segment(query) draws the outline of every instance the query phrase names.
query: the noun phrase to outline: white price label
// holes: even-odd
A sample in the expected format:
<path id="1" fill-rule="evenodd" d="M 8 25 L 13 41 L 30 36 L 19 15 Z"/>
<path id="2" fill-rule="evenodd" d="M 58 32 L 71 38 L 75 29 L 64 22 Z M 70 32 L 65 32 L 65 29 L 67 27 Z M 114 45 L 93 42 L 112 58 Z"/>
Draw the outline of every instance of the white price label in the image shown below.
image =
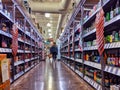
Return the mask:
<path id="1" fill-rule="evenodd" d="M 107 48 L 111 48 L 112 44 L 113 43 L 109 43 L 109 47 Z"/>
<path id="2" fill-rule="evenodd" d="M 118 69 L 117 75 L 119 75 L 120 77 L 120 69 Z"/>
<path id="3" fill-rule="evenodd" d="M 95 87 L 97 90 L 98 85 L 99 84 L 95 83 Z"/>
<path id="4" fill-rule="evenodd" d="M 106 50 L 108 48 L 108 44 L 106 44 Z"/>
<path id="5" fill-rule="evenodd" d="M 0 52 L 2 52 L 2 48 L 0 48 Z"/>
<path id="6" fill-rule="evenodd" d="M 9 49 L 6 49 L 7 52 L 9 52 Z"/>
<path id="7" fill-rule="evenodd" d="M 117 42 L 116 45 L 116 47 L 120 47 L 120 42 Z"/>
<path id="8" fill-rule="evenodd" d="M 109 67 L 108 72 L 111 72 L 112 67 Z"/>
<path id="9" fill-rule="evenodd" d="M 105 43 L 104 48 L 106 48 L 107 43 L 106 45 Z"/>
<path id="10" fill-rule="evenodd" d="M 91 85 L 93 86 L 94 83 L 91 79 Z"/>
<path id="11" fill-rule="evenodd" d="M 119 47 L 119 42 L 115 43 L 114 44 L 114 48 Z"/>
<path id="12" fill-rule="evenodd" d="M 116 72 L 117 68 L 113 68 L 113 69 L 112 73 L 115 74 L 116 74 Z"/>
<path id="13" fill-rule="evenodd" d="M 101 86 L 99 84 L 98 90 L 101 90 Z"/>
<path id="14" fill-rule="evenodd" d="M 111 47 L 110 46 L 110 43 L 109 42 L 107 48 Z"/>
<path id="15" fill-rule="evenodd" d="M 113 42 L 111 48 L 114 48 L 114 44 Z"/>
<path id="16" fill-rule="evenodd" d="M 108 70 L 108 66 L 106 66 L 105 69 L 106 72 Z"/>

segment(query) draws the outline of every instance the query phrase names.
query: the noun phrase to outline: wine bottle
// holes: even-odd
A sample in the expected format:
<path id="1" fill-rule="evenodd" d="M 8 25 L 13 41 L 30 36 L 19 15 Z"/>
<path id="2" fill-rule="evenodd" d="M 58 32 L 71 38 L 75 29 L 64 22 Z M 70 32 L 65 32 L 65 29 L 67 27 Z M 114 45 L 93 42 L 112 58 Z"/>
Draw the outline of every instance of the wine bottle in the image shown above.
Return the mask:
<path id="1" fill-rule="evenodd" d="M 2 0 L 0 0 L 0 10 L 4 9 L 3 8 Z"/>
<path id="2" fill-rule="evenodd" d="M 89 60 L 89 56 L 90 55 L 86 54 L 86 60 Z"/>
<path id="3" fill-rule="evenodd" d="M 110 14 L 111 13 L 107 12 L 106 17 L 106 21 L 109 21 L 110 19 Z"/>
<path id="4" fill-rule="evenodd" d="M 109 53 L 107 60 L 107 64 L 110 65 L 110 55 Z"/>
<path id="5" fill-rule="evenodd" d="M 113 31 L 112 34 L 112 41 L 114 42 L 115 41 L 115 37 L 116 31 Z"/>
<path id="6" fill-rule="evenodd" d="M 119 49 L 119 53 L 118 62 L 120 68 L 120 51 Z"/>
<path id="7" fill-rule="evenodd" d="M 117 43 L 119 39 L 119 35 L 116 31 L 115 36 L 115 40 Z"/>
<path id="8" fill-rule="evenodd" d="M 119 62 L 118 56 L 116 51 L 115 58 L 115 66 L 118 66 L 119 64 L 119 63 L 118 60 Z"/>
<path id="9" fill-rule="evenodd" d="M 110 86 L 110 81 L 109 76 L 106 72 L 105 75 L 105 86 L 108 87 Z"/>
<path id="10" fill-rule="evenodd" d="M 120 11 L 119 0 L 117 0 L 115 11 L 115 15 L 116 17 L 119 13 L 120 15 Z"/>
<path id="11" fill-rule="evenodd" d="M 116 55 L 112 54 L 111 63 L 112 66 L 115 66 L 115 56 Z"/>
<path id="12" fill-rule="evenodd" d="M 120 29 L 118 33 L 119 33 L 119 37 L 118 35 L 119 38 L 119 42 L 120 40 Z"/>
<path id="13" fill-rule="evenodd" d="M 114 15 L 113 16 L 114 12 L 112 6 L 111 8 L 110 15 L 110 19 L 112 19 Z"/>

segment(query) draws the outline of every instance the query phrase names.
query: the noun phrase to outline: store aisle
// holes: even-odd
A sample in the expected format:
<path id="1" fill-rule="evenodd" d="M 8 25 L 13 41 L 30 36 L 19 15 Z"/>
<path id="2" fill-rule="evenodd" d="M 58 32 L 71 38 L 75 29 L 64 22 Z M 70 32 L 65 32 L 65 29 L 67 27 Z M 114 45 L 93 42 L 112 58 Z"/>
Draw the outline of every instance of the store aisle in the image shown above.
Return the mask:
<path id="1" fill-rule="evenodd" d="M 58 62 L 56 63 L 56 67 L 53 65 L 51 63 L 48 59 L 46 62 L 42 62 L 29 72 L 23 77 L 17 81 L 12 85 L 12 89 L 10 90 L 94 90 L 91 87 L 87 86 L 88 85 L 75 74 L 63 64 L 64 63 Z"/>

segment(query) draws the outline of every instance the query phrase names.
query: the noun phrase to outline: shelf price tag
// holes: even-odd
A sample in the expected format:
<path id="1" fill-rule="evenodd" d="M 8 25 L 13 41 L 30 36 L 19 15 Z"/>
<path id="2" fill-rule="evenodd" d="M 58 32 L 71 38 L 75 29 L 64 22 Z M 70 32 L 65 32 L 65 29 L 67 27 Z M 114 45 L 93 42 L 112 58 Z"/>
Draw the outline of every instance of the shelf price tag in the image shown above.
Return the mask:
<path id="1" fill-rule="evenodd" d="M 109 67 L 108 70 L 108 72 L 111 72 L 112 67 Z"/>
<path id="2" fill-rule="evenodd" d="M 117 68 L 113 68 L 113 69 L 112 73 L 115 74 L 116 74 L 116 72 Z"/>
<path id="3" fill-rule="evenodd" d="M 99 84 L 95 83 L 95 87 L 97 90 L 98 85 Z"/>
<path id="4" fill-rule="evenodd" d="M 117 47 L 120 47 L 120 42 L 118 42 Z"/>
<path id="5" fill-rule="evenodd" d="M 119 75 L 120 77 L 120 69 L 118 69 L 117 75 Z"/>
<path id="6" fill-rule="evenodd" d="M 0 52 L 2 52 L 2 48 L 0 48 Z"/>
<path id="7" fill-rule="evenodd" d="M 105 71 L 108 71 L 108 66 L 106 66 L 105 69 Z"/>
<path id="8" fill-rule="evenodd" d="M 107 49 L 109 45 L 107 43 L 106 45 L 106 49 Z"/>

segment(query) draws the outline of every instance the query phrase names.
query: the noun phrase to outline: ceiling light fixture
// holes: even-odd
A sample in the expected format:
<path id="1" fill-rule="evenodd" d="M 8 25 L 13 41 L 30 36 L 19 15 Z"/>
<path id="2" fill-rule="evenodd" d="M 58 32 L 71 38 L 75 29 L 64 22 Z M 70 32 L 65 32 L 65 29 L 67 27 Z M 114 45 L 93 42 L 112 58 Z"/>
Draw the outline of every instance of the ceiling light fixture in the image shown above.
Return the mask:
<path id="1" fill-rule="evenodd" d="M 51 29 L 48 29 L 48 32 L 51 32 Z"/>
<path id="2" fill-rule="evenodd" d="M 49 23 L 47 23 L 47 26 L 50 27 L 52 25 Z"/>
<path id="3" fill-rule="evenodd" d="M 45 17 L 48 17 L 46 18 L 50 17 L 50 14 L 49 13 L 45 13 Z"/>
<path id="4" fill-rule="evenodd" d="M 52 38 L 52 36 L 49 37 Z"/>
<path id="5" fill-rule="evenodd" d="M 51 32 L 50 34 L 49 32 L 49 36 L 52 36 Z"/>

